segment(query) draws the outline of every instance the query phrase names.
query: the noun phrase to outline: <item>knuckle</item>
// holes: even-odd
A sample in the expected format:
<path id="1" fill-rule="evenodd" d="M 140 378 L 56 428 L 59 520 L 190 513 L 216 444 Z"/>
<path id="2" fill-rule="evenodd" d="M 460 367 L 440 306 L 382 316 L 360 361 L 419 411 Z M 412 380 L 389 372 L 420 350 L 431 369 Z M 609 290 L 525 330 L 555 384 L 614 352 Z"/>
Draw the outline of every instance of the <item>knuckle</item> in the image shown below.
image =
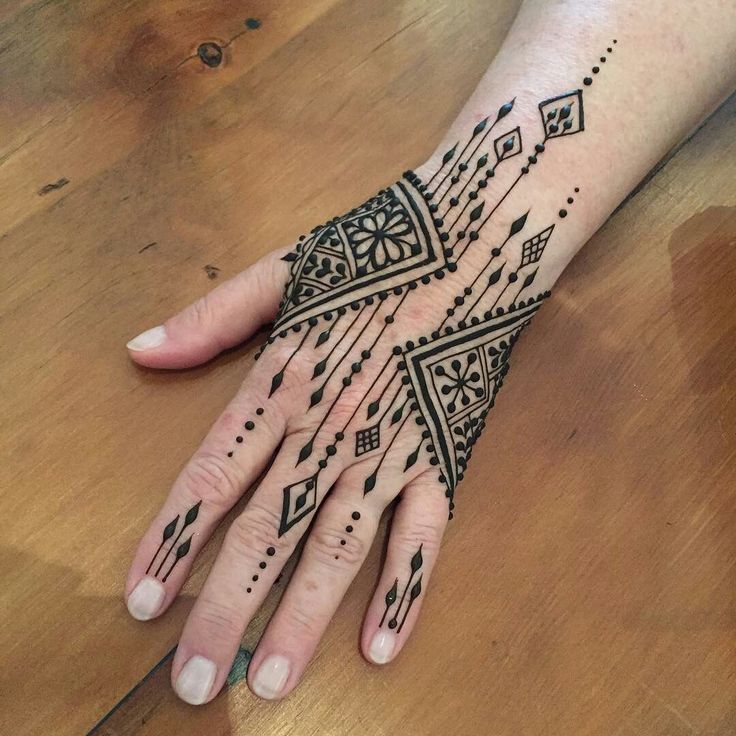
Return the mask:
<path id="1" fill-rule="evenodd" d="M 213 322 L 214 318 L 214 311 L 213 300 L 210 294 L 206 294 L 198 299 L 185 311 L 184 316 L 185 320 L 194 328 L 205 327 Z"/>
<path id="2" fill-rule="evenodd" d="M 267 548 L 278 544 L 278 530 L 280 518 L 279 512 L 252 501 L 239 517 L 235 519 L 228 531 L 228 544 L 232 546 L 237 554 L 249 557 L 257 556 L 260 560 Z"/>
<path id="3" fill-rule="evenodd" d="M 209 642 L 230 641 L 241 636 L 243 627 L 242 614 L 233 608 L 210 599 L 200 599 L 200 608 L 197 612 L 197 618 L 200 640 Z"/>
<path id="4" fill-rule="evenodd" d="M 310 535 L 308 544 L 311 554 L 318 563 L 331 568 L 342 569 L 356 567 L 361 564 L 367 553 L 367 543 L 356 534 L 347 534 L 328 525 L 317 524 Z"/>
<path id="5" fill-rule="evenodd" d="M 209 452 L 197 452 L 183 471 L 183 479 L 187 488 L 193 495 L 214 506 L 229 508 L 240 492 L 243 480 L 235 465 L 227 460 Z"/>
<path id="6" fill-rule="evenodd" d="M 285 620 L 286 625 L 291 633 L 297 640 L 312 639 L 318 639 L 321 635 L 323 627 L 315 616 L 313 612 L 301 606 L 292 606 L 284 611 Z"/>
<path id="7" fill-rule="evenodd" d="M 428 521 L 414 520 L 409 528 L 393 530 L 391 541 L 398 549 L 412 555 L 421 545 L 424 552 L 432 556 L 437 554 L 441 545 L 443 533 L 442 527 Z"/>

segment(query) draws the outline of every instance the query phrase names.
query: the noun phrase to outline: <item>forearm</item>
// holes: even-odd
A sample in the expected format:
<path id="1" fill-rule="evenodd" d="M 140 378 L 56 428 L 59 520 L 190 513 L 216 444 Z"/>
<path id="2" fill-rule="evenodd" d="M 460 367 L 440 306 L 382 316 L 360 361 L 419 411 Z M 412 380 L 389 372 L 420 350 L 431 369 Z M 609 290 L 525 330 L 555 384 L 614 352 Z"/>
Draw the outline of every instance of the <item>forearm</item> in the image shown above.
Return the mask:
<path id="1" fill-rule="evenodd" d="M 569 211 L 539 265 L 538 285 L 548 289 L 571 258 L 645 174 L 736 86 L 736 69 L 731 56 L 736 44 L 736 6 L 716 0 L 694 3 L 684 0 L 642 3 L 631 0 L 526 0 L 501 50 L 437 150 L 417 173 L 425 183 L 439 170 L 429 189 L 438 203 L 454 176 L 460 179 L 437 208 L 450 226 L 464 205 L 471 211 L 468 193 L 478 190 L 477 202 L 487 203 L 481 219 L 474 223 L 458 223 L 470 231 L 495 210 L 478 235 L 489 247 L 504 237 L 510 222 L 528 210 L 538 230 L 544 222 L 561 225 L 560 210 Z M 574 134 L 581 124 L 573 95 L 572 125 L 566 136 L 551 135 L 543 123 L 539 105 L 545 100 L 581 90 L 584 129 Z M 492 141 L 519 126 L 522 152 L 499 161 Z M 488 163 L 458 198 L 458 206 L 445 210 L 472 173 L 479 156 L 488 152 Z M 489 131 L 502 105 L 513 101 L 512 109 Z M 488 116 L 487 129 L 470 141 L 475 125 Z M 467 172 L 456 170 L 466 143 Z M 454 157 L 441 169 L 442 158 L 458 142 Z M 513 184 L 524 166 L 530 171 Z M 482 139 L 482 144 L 472 158 L 467 157 Z M 492 178 L 484 173 L 495 165 Z M 482 188 L 475 186 L 480 179 L 486 180 Z M 457 236 L 451 231 L 451 246 Z M 544 111 L 556 108 L 553 102 Z"/>

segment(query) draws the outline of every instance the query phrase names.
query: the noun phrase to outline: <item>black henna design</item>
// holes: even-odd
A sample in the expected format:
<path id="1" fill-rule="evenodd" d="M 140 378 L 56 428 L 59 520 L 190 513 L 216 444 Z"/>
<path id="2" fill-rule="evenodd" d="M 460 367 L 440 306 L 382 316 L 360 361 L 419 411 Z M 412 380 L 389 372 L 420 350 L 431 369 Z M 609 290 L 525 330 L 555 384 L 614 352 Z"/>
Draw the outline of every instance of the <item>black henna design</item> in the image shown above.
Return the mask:
<path id="1" fill-rule="evenodd" d="M 174 559 L 161 581 L 166 581 L 180 559 L 186 556 L 190 550 L 192 536 L 179 544 L 180 539 L 185 529 L 196 521 L 201 504 L 201 500 L 195 503 L 186 513 L 178 533 L 161 558 L 153 577 L 158 577 L 171 553 L 174 551 Z M 177 531 L 180 515 L 178 515 L 166 525 L 162 533 L 162 539 L 146 570 L 146 574 L 149 574 L 160 553 Z"/>
<path id="2" fill-rule="evenodd" d="M 421 544 L 417 551 L 412 557 L 410 563 L 410 574 L 397 605 L 387 623 L 389 629 L 396 629 L 396 633 L 400 633 L 414 603 L 421 593 L 422 589 L 421 583 L 423 576 L 421 572 L 423 565 L 422 548 Z M 397 601 L 399 585 L 399 580 L 397 577 L 393 584 L 384 597 L 385 605 L 384 612 L 379 624 L 379 628 L 383 626 L 390 611 Z M 420 573 L 416 579 L 416 573 Z"/>
<path id="3" fill-rule="evenodd" d="M 515 98 L 501 106 L 496 115 L 479 121 L 465 142 L 456 142 L 426 182 L 411 171 L 359 207 L 312 230 L 282 259 L 290 264 L 290 274 L 274 328 L 264 347 L 303 329 L 304 333 L 279 370 L 272 377 L 269 397 L 279 389 L 293 357 L 307 344 L 328 349 L 313 367 L 312 380 L 320 382 L 310 394 L 307 411 L 322 405 L 332 379 L 339 380 L 318 425 L 297 455 L 296 466 L 313 460 L 316 439 L 348 386 L 372 356 L 377 345 L 412 291 L 455 270 L 470 248 L 478 249 L 481 232 L 554 141 L 585 131 L 583 89 L 573 89 L 538 103 L 542 132 L 535 135 L 512 123 L 500 135 L 501 123 L 514 110 Z M 381 451 L 379 460 L 364 482 L 364 495 L 375 489 L 378 473 L 397 436 L 412 418 L 422 435 L 404 462 L 404 472 L 417 465 L 423 447 L 446 490 L 452 516 L 454 494 L 506 373 L 512 347 L 549 292 L 530 293 L 539 272 L 539 265 L 555 233 L 556 224 L 536 222 L 533 232 L 529 206 L 520 209 L 502 240 L 489 248 L 485 263 L 447 309 L 444 318 L 432 332 L 394 348 L 381 365 L 367 392 L 307 475 L 284 488 L 279 537 L 317 509 L 319 479 L 362 406 L 367 425 L 355 430 L 355 457 Z M 524 153 L 524 136 L 537 141 L 505 188 L 491 197 L 487 193 L 500 168 Z M 380 331 L 367 348 L 360 350 L 361 342 L 382 309 L 385 315 Z M 557 215 L 563 220 L 569 212 L 562 206 Z M 585 77 L 582 87 L 590 87 L 593 78 Z"/>

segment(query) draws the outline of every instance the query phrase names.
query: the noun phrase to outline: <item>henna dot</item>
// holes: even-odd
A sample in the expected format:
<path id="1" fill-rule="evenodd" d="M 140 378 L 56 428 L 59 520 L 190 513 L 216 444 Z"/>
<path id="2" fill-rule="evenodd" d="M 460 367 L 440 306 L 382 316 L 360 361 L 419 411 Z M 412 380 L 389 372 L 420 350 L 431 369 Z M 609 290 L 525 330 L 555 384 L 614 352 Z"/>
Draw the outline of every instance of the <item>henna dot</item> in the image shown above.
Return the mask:
<path id="1" fill-rule="evenodd" d="M 496 257 L 500 256 L 501 252 L 501 249 L 497 247 L 496 247 L 491 250 L 492 256 Z"/>
<path id="2" fill-rule="evenodd" d="M 447 242 L 449 240 L 449 236 L 448 233 L 443 232 L 440 236 L 440 240 L 443 242 Z"/>
<path id="3" fill-rule="evenodd" d="M 517 281 L 518 280 L 518 276 L 516 272 L 512 272 L 509 276 L 508 279 L 509 283 L 513 283 Z"/>
<path id="4" fill-rule="evenodd" d="M 245 422 L 244 426 L 246 430 L 251 431 L 255 428 L 255 426 L 254 422 L 249 420 Z"/>
<path id="5" fill-rule="evenodd" d="M 478 184 L 479 188 L 486 188 L 487 186 L 487 182 L 485 179 L 481 179 Z"/>
<path id="6" fill-rule="evenodd" d="M 613 48 L 611 47 L 607 47 L 607 52 L 611 53 L 613 50 Z"/>
<path id="7" fill-rule="evenodd" d="M 421 336 L 419 339 L 419 344 L 422 345 L 426 345 L 428 341 L 426 336 Z"/>
<path id="8" fill-rule="evenodd" d="M 394 286 L 393 293 L 396 295 L 400 295 L 402 292 L 402 287 L 400 286 L 396 286 L 395 288 Z"/>
<path id="9" fill-rule="evenodd" d="M 259 575 L 258 574 L 254 574 L 252 577 L 252 581 L 254 582 L 258 581 L 259 577 Z"/>
<path id="10" fill-rule="evenodd" d="M 459 181 L 459 177 L 455 176 L 451 177 L 451 183 L 454 184 L 458 183 Z"/>
<path id="11" fill-rule="evenodd" d="M 535 151 L 536 149 L 537 153 L 541 153 L 544 152 L 545 148 L 545 147 L 543 144 L 539 143 L 535 145 Z"/>
<path id="12" fill-rule="evenodd" d="M 361 518 L 361 514 L 357 511 L 353 511 L 351 515 L 353 520 L 358 520 Z"/>
<path id="13" fill-rule="evenodd" d="M 567 215 L 568 214 L 566 209 L 560 209 L 558 214 L 560 218 L 565 218 Z"/>
<path id="14" fill-rule="evenodd" d="M 586 76 L 583 81 L 584 85 L 589 86 L 591 85 L 593 80 L 592 79 L 591 77 Z"/>
<path id="15" fill-rule="evenodd" d="M 402 380 L 401 381 L 402 385 L 408 385 L 410 382 L 410 380 L 408 376 L 402 376 Z"/>
<path id="16" fill-rule="evenodd" d="M 479 194 L 475 191 L 471 191 L 468 195 L 469 199 L 473 200 L 477 199 L 478 195 Z"/>
<path id="17" fill-rule="evenodd" d="M 437 219 L 434 219 L 434 224 L 438 227 L 442 227 L 444 223 L 443 219 L 439 218 L 435 218 Z"/>
<path id="18" fill-rule="evenodd" d="M 335 555 L 334 558 L 335 560 L 339 560 L 340 559 L 339 555 Z"/>
<path id="19" fill-rule="evenodd" d="M 453 196 L 450 200 L 450 202 L 451 206 L 455 207 L 456 206 L 460 203 L 459 202 L 458 198 L 454 197 Z M 437 224 L 437 222 L 435 219 L 435 223 Z"/>
<path id="20" fill-rule="evenodd" d="M 439 339 L 440 335 L 439 331 L 434 330 L 431 334 L 432 339 L 435 340 Z"/>
<path id="21" fill-rule="evenodd" d="M 459 329 L 465 329 L 467 325 L 467 324 L 465 320 L 461 320 L 458 324 Z"/>
<path id="22" fill-rule="evenodd" d="M 256 414 L 260 416 L 263 415 L 264 411 L 265 410 L 261 407 L 258 407 L 256 410 Z"/>
<path id="23" fill-rule="evenodd" d="M 367 349 L 361 352 L 361 356 L 363 360 L 368 360 L 371 356 L 371 351 Z"/>
<path id="24" fill-rule="evenodd" d="M 447 266 L 448 271 L 451 271 L 449 272 L 454 273 L 457 269 L 457 264 L 455 263 L 449 263 Z"/>
<path id="25" fill-rule="evenodd" d="M 448 520 L 452 521 L 454 517 L 454 513 L 452 512 L 451 511 L 448 515 Z"/>
<path id="26" fill-rule="evenodd" d="M 365 303 L 368 305 L 372 305 L 374 302 L 374 297 L 372 296 L 370 296 L 365 299 Z"/>
<path id="27" fill-rule="evenodd" d="M 237 436 L 236 438 L 236 442 L 238 443 L 242 443 L 243 441 L 243 437 L 241 436 Z"/>
<path id="28" fill-rule="evenodd" d="M 350 386 L 352 382 L 351 378 L 348 376 L 347 376 L 342 379 L 342 384 L 347 387 L 348 386 Z"/>
<path id="29" fill-rule="evenodd" d="M 283 330 L 279 332 L 279 337 L 284 338 L 286 337 L 288 333 L 287 332 L 286 330 Z"/>
<path id="30" fill-rule="evenodd" d="M 462 172 L 466 171 L 468 169 L 468 165 L 465 163 L 461 163 L 458 167 L 458 169 Z"/>
<path id="31" fill-rule="evenodd" d="M 432 213 L 436 213 L 438 210 L 438 206 L 437 204 L 433 204 L 429 207 L 429 211 Z"/>
<path id="32" fill-rule="evenodd" d="M 464 230 L 460 230 L 457 234 L 457 238 L 458 240 L 462 240 L 466 235 L 466 233 Z"/>
<path id="33" fill-rule="evenodd" d="M 342 546 L 346 545 L 346 540 L 342 539 L 341 538 L 340 543 Z"/>
<path id="34" fill-rule="evenodd" d="M 302 325 L 301 324 L 297 324 L 292 327 L 294 333 L 298 333 L 301 331 L 302 327 Z"/>
<path id="35" fill-rule="evenodd" d="M 434 466 L 438 465 L 439 462 L 437 458 L 435 457 L 431 457 L 429 463 Z"/>
<path id="36" fill-rule="evenodd" d="M 233 451 L 229 451 L 227 454 L 228 457 L 233 457 Z"/>
<path id="37" fill-rule="evenodd" d="M 422 283 L 425 285 L 429 284 L 431 280 L 430 276 L 426 275 L 423 275 L 421 279 Z"/>
<path id="38" fill-rule="evenodd" d="M 580 191 L 579 187 L 575 187 L 574 190 L 575 193 L 578 193 Z"/>
<path id="39" fill-rule="evenodd" d="M 397 627 L 397 620 L 395 619 L 391 619 L 388 624 L 389 628 L 393 629 Z"/>
<path id="40" fill-rule="evenodd" d="M 327 467 L 327 460 L 323 459 L 322 459 L 318 462 L 318 466 L 323 469 Z"/>
<path id="41" fill-rule="evenodd" d="M 393 347 L 392 352 L 393 355 L 396 356 L 400 355 L 402 351 L 400 345 L 399 347 L 398 345 Z"/>
<path id="42" fill-rule="evenodd" d="M 352 533 L 353 531 L 353 526 L 351 525 L 347 525 L 345 528 L 346 532 L 348 533 Z"/>
<path id="43" fill-rule="evenodd" d="M 247 587 L 246 590 L 247 593 L 251 593 L 252 592 L 252 588 L 251 587 Z"/>
<path id="44" fill-rule="evenodd" d="M 343 441 L 344 439 L 344 433 L 342 432 L 337 432 L 336 431 L 335 436 L 336 441 Z"/>
<path id="45" fill-rule="evenodd" d="M 434 447 L 431 443 L 426 446 L 426 450 L 429 452 L 434 452 Z"/>
<path id="46" fill-rule="evenodd" d="M 460 306 L 464 304 L 464 300 L 465 301 L 463 297 L 457 296 L 459 297 L 455 297 L 454 302 L 456 306 Z"/>
<path id="47" fill-rule="evenodd" d="M 422 426 L 420 425 L 424 425 L 426 423 L 423 417 L 420 416 L 415 419 L 416 424 Z"/>
<path id="48" fill-rule="evenodd" d="M 313 327 L 317 325 L 318 321 L 316 317 L 310 317 L 308 321 L 308 324 Z"/>
<path id="49" fill-rule="evenodd" d="M 606 61 L 606 57 L 605 56 L 601 56 L 603 57 L 600 57 L 600 61 L 603 63 L 607 62 Z"/>
<path id="50" fill-rule="evenodd" d="M 361 364 L 358 362 L 352 364 L 351 369 L 353 373 L 359 373 L 361 370 Z"/>
<path id="51" fill-rule="evenodd" d="M 535 164 L 537 161 L 537 157 L 534 155 L 530 155 L 528 158 L 529 163 L 531 164 Z"/>
<path id="52" fill-rule="evenodd" d="M 476 241 L 479 237 L 479 233 L 476 231 L 471 231 L 469 235 L 469 239 L 472 241 Z"/>
<path id="53" fill-rule="evenodd" d="M 266 554 L 269 556 L 274 556 L 276 551 L 274 547 L 268 547 L 266 551 Z"/>
<path id="54" fill-rule="evenodd" d="M 387 299 L 388 295 L 386 291 L 380 291 L 378 295 L 379 299 L 383 301 L 383 300 Z"/>
<path id="55" fill-rule="evenodd" d="M 571 204 L 575 201 L 574 200 L 572 197 L 568 197 L 567 199 L 567 203 L 570 204 Z"/>
<path id="56" fill-rule="evenodd" d="M 529 170 L 530 169 L 526 166 L 525 166 L 521 168 L 521 173 L 524 174 L 528 174 Z"/>
<path id="57" fill-rule="evenodd" d="M 336 455 L 336 448 L 334 445 L 330 445 L 326 447 L 326 451 L 327 455 L 332 456 Z"/>
<path id="58" fill-rule="evenodd" d="M 360 308 L 360 303 L 358 302 L 352 302 L 350 306 L 350 308 L 354 311 L 358 311 Z"/>
<path id="59" fill-rule="evenodd" d="M 593 66 L 592 68 L 592 72 L 595 74 L 599 73 L 600 69 L 600 67 L 598 66 Z"/>

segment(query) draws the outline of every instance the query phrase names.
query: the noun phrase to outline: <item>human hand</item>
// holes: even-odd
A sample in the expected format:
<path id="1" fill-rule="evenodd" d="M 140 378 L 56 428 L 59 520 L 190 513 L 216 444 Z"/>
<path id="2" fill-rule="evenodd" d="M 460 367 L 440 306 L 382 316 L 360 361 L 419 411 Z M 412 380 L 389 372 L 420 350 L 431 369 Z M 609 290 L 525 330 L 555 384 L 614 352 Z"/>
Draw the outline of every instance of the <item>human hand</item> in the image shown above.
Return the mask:
<path id="1" fill-rule="evenodd" d="M 224 544 L 184 628 L 173 664 L 172 680 L 179 695 L 189 703 L 207 702 L 222 688 L 246 627 L 303 535 L 308 535 L 300 562 L 250 664 L 249 682 L 256 695 L 281 698 L 296 685 L 340 601 L 368 552 L 384 509 L 399 495 L 383 571 L 364 623 L 361 647 L 367 659 L 382 665 L 398 655 L 415 625 L 448 518 L 452 518 L 455 492 L 506 373 L 512 347 L 546 295 L 558 266 L 542 271 L 542 256 L 566 213 L 558 205 L 575 199 L 555 192 L 532 208 L 526 196 L 517 197 L 548 147 L 582 129 L 582 95 L 577 90 L 540 103 L 531 116 L 509 100 L 442 155 L 348 213 L 313 230 L 290 249 L 271 254 L 173 318 L 129 343 L 132 358 L 142 365 L 166 369 L 196 365 L 250 336 L 260 325 L 275 318 L 274 328 L 255 367 L 181 474 L 139 546 L 125 590 L 130 612 L 141 620 L 160 615 L 177 595 L 199 551 L 227 512 L 276 457 L 252 498 L 227 532 Z M 527 121 L 529 144 L 525 147 L 518 121 Z"/>

